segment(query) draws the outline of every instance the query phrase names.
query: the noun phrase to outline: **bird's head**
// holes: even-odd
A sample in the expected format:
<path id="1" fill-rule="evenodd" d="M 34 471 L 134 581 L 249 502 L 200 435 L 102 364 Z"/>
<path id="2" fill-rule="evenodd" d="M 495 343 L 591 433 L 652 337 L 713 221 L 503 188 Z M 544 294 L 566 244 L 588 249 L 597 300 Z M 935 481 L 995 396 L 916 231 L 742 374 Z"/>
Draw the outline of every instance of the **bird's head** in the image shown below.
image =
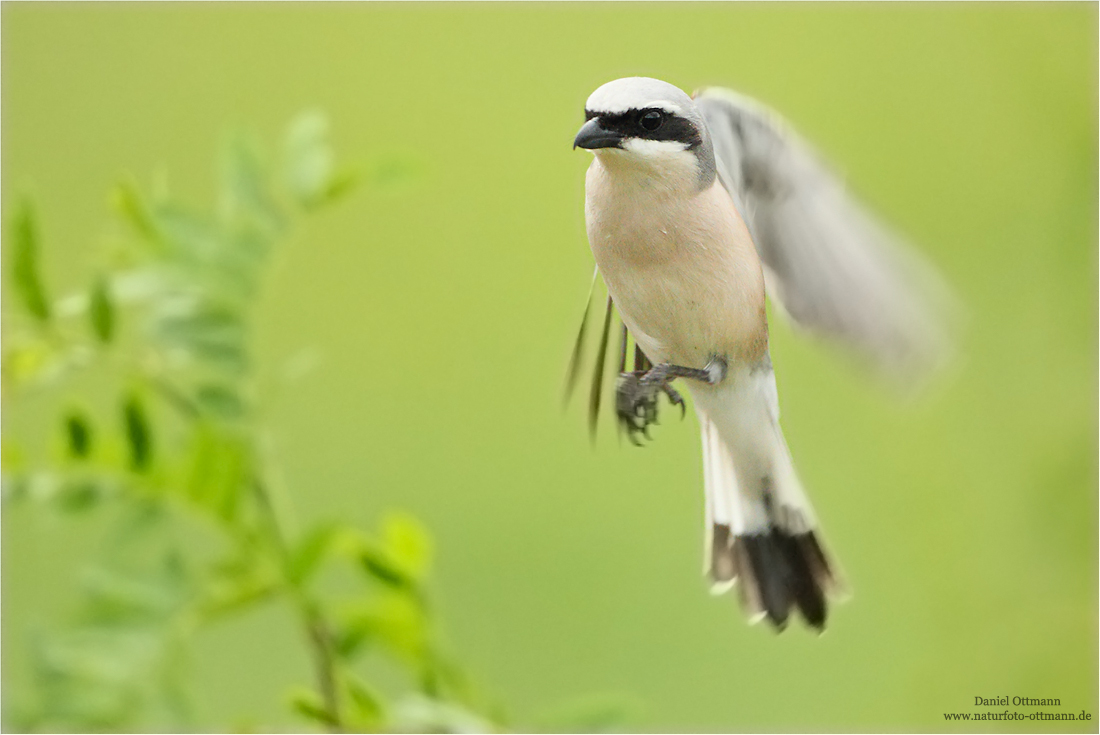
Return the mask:
<path id="1" fill-rule="evenodd" d="M 710 137 L 703 119 L 690 97 L 674 85 L 653 78 L 631 77 L 609 82 L 600 87 L 588 98 L 585 108 L 586 122 L 576 135 L 573 146 L 591 150 L 608 168 L 640 171 L 652 174 L 687 175 L 693 177 L 702 187 L 714 181 L 715 167 Z"/>

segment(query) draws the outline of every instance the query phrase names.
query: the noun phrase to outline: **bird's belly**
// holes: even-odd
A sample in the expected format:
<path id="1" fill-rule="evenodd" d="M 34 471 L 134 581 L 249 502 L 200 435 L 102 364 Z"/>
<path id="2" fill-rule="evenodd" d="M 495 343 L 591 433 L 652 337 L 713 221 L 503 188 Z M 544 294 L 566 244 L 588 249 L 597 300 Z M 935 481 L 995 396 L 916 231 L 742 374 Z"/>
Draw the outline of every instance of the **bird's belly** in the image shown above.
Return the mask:
<path id="1" fill-rule="evenodd" d="M 722 351 L 710 315 L 715 305 L 706 303 L 702 291 L 689 281 L 665 272 L 654 273 L 645 271 L 623 272 L 612 268 L 610 274 L 601 267 L 609 291 L 624 322 L 645 353 L 655 362 L 669 362 L 690 367 L 703 367 L 712 356 Z"/>
<path id="2" fill-rule="evenodd" d="M 645 184 L 645 180 L 611 175 L 598 160 L 590 167 L 586 184 L 586 222 L 590 245 L 598 266 L 625 324 L 651 360 L 701 368 L 715 355 L 731 361 L 756 361 L 766 353 L 767 341 L 762 268 L 749 233 L 728 195 L 718 182 L 701 192 L 687 193 Z"/>
<path id="3" fill-rule="evenodd" d="M 766 350 L 763 291 L 755 286 L 755 279 L 748 277 L 756 263 L 737 263 L 732 256 L 737 252 L 726 243 L 680 242 L 648 242 L 653 249 L 642 258 L 624 241 L 615 246 L 616 237 L 604 238 L 605 247 L 593 248 L 602 275 L 625 324 L 649 358 L 655 362 L 670 362 L 688 367 L 703 368 L 715 355 L 734 361 L 753 361 Z"/>

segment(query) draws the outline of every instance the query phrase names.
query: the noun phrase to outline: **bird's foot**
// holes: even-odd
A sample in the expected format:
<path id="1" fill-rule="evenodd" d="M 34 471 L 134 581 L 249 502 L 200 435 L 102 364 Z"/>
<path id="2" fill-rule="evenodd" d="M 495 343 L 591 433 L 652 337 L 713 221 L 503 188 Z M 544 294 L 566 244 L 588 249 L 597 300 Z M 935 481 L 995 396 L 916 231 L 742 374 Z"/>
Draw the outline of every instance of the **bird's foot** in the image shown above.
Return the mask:
<path id="1" fill-rule="evenodd" d="M 658 423 L 658 400 L 660 393 L 664 393 L 672 404 L 680 407 L 682 418 L 686 413 L 686 408 L 683 398 L 670 384 L 676 376 L 669 364 L 659 364 L 647 371 L 640 371 L 620 373 L 616 393 L 616 410 L 620 425 L 626 431 L 628 439 L 637 446 L 642 444 L 637 438 L 639 433 L 649 439 L 648 429 L 650 425 Z"/>

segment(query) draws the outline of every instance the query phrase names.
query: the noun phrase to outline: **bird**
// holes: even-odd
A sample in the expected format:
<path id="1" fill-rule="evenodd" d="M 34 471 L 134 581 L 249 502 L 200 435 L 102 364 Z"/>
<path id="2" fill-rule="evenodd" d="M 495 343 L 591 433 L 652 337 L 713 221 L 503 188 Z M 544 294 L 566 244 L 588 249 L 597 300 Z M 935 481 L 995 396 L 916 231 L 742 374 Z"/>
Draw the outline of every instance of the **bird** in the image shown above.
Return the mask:
<path id="1" fill-rule="evenodd" d="M 619 425 L 635 444 L 656 421 L 659 396 L 687 411 L 674 380 L 685 380 L 701 430 L 705 500 L 704 572 L 715 595 L 735 587 L 751 623 L 766 619 L 780 632 L 796 612 L 811 629 L 824 632 L 831 603 L 850 595 L 846 580 L 824 540 L 780 427 L 777 387 L 770 354 L 766 298 L 799 329 L 843 344 L 900 385 L 917 385 L 948 362 L 954 339 L 950 323 L 953 296 L 935 269 L 848 192 L 838 174 L 773 109 L 732 90 L 712 86 L 689 95 L 673 84 L 647 77 L 628 77 L 604 83 L 586 99 L 585 120 L 572 145 L 594 154 L 585 178 L 585 224 L 592 255 L 608 293 L 590 398 L 590 425 L 595 428 L 613 313 L 620 315 L 622 334 L 614 404 Z M 591 291 L 569 366 L 568 392 L 577 380 L 592 302 Z M 627 370 L 628 340 L 633 342 L 633 369 Z"/>

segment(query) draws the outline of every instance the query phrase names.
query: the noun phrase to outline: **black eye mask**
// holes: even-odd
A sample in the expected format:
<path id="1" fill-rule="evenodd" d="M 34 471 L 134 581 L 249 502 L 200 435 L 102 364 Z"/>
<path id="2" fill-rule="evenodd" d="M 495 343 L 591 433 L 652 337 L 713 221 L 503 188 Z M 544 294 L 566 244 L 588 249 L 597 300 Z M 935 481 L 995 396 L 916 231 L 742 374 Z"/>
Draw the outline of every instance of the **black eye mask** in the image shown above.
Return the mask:
<path id="1" fill-rule="evenodd" d="M 685 118 L 667 111 L 655 108 L 631 109 L 618 114 L 599 113 L 586 109 L 586 121 L 598 116 L 600 126 L 607 130 L 617 132 L 625 138 L 637 138 L 661 141 L 677 141 L 685 144 L 690 151 L 702 144 L 702 137 L 695 125 Z"/>

